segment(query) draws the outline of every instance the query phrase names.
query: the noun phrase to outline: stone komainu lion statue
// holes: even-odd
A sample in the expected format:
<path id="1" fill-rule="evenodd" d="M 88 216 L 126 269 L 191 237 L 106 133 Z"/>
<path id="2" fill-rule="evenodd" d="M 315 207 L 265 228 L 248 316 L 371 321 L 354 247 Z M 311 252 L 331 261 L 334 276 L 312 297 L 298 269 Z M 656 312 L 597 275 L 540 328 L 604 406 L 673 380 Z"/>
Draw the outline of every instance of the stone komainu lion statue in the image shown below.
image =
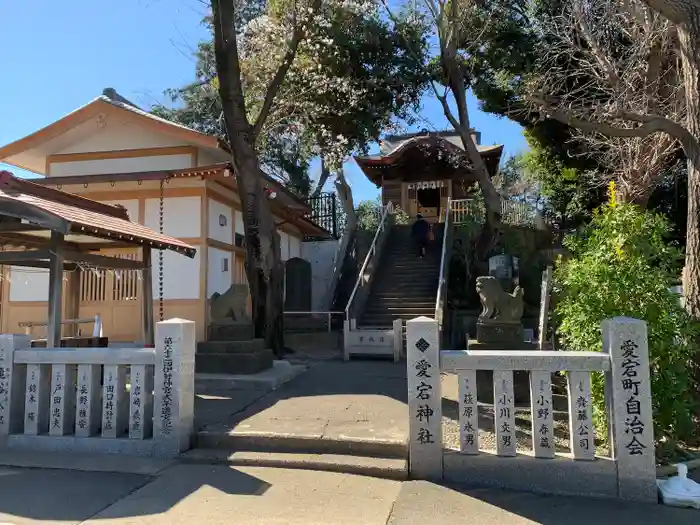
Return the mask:
<path id="1" fill-rule="evenodd" d="M 523 296 L 524 290 L 518 286 L 512 294 L 504 291 L 498 279 L 492 276 L 483 276 L 476 279 L 476 289 L 479 295 L 483 309 L 479 317 L 479 321 L 519 322 L 523 314 L 523 306 L 524 308 Z"/>
<path id="2" fill-rule="evenodd" d="M 247 309 L 248 286 L 244 284 L 233 284 L 224 294 L 214 293 L 209 301 L 209 318 L 211 323 L 232 322 L 248 322 Z"/>

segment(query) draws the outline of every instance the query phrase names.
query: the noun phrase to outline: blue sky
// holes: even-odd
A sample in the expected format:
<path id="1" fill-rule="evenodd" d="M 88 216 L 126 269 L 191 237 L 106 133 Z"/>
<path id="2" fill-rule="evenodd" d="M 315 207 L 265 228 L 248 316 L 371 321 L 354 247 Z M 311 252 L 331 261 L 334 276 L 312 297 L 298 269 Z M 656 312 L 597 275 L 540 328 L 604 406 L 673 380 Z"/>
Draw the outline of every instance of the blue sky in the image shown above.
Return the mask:
<path id="1" fill-rule="evenodd" d="M 165 100 L 162 93 L 165 89 L 182 85 L 193 79 L 194 61 L 191 54 L 197 42 L 206 36 L 206 30 L 199 24 L 206 7 L 201 0 L 123 0 L 116 2 L 77 0 L 58 2 L 54 0 L 5 0 L 0 3 L 0 50 L 0 64 L 3 80 L 0 84 L 0 144 L 4 145 L 29 134 L 83 105 L 100 94 L 105 87 L 113 87 L 122 95 L 144 108 Z M 482 132 L 482 144 L 505 143 L 505 157 L 527 148 L 521 128 L 515 123 L 480 112 L 475 97 L 469 97 L 472 126 Z M 357 201 L 374 198 L 378 192 L 353 162 L 349 162 L 346 171 Z M 437 100 L 426 97 L 421 115 L 424 121 L 415 128 L 444 129 L 448 126 Z M 22 170 L 11 168 L 17 175 L 27 175 Z"/>

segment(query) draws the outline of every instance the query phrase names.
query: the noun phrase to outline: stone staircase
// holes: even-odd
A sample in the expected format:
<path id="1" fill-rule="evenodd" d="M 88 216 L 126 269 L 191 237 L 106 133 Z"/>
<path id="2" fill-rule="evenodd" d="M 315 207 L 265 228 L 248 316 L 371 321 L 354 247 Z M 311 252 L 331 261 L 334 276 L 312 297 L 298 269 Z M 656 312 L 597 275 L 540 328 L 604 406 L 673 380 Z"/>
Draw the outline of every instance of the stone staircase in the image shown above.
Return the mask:
<path id="1" fill-rule="evenodd" d="M 261 339 L 254 339 L 254 330 L 252 324 L 243 323 L 226 325 L 212 326 L 210 331 L 209 340 L 197 344 L 196 357 L 196 373 L 223 374 L 254 374 L 270 368 L 273 364 L 273 354 L 271 350 L 265 347 L 265 341 Z"/>
<path id="2" fill-rule="evenodd" d="M 409 320 L 419 316 L 433 317 L 435 313 L 435 305 L 439 278 L 442 234 L 442 225 L 435 225 L 434 231 L 436 237 L 425 258 L 419 258 L 415 244 L 410 237 L 411 226 L 399 225 L 392 228 L 381 255 L 380 265 L 374 278 L 367 302 L 358 322 L 358 327 L 391 327 L 395 319 Z"/>

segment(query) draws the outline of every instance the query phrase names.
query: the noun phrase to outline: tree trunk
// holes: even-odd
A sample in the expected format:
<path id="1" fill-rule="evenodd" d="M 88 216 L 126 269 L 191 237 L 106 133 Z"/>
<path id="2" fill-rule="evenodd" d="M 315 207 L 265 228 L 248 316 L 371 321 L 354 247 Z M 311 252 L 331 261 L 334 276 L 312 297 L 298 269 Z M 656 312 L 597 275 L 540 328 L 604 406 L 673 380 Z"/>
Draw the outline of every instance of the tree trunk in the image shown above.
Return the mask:
<path id="1" fill-rule="evenodd" d="M 687 119 L 686 128 L 697 139 L 693 145 L 684 145 L 688 166 L 688 203 L 685 266 L 683 273 L 683 282 L 685 305 L 688 312 L 696 319 L 700 319 L 700 148 L 698 141 L 700 137 L 700 12 L 696 16 L 678 29 L 683 69 L 684 87 L 686 96 L 687 112 Z"/>
<path id="2" fill-rule="evenodd" d="M 231 143 L 234 170 L 241 200 L 243 206 L 244 228 L 246 243 L 246 271 L 251 295 L 253 318 L 256 337 L 265 339 L 267 347 L 272 349 L 278 357 L 284 354 L 283 302 L 284 267 L 281 260 L 280 239 L 270 205 L 262 186 L 262 177 L 257 156 L 252 146 L 240 138 L 235 138 Z"/>
<path id="3" fill-rule="evenodd" d="M 321 157 L 321 171 L 318 183 L 317 183 L 316 187 L 311 196 L 311 198 L 318 197 L 321 193 L 330 175 L 330 171 L 323 157 Z"/>
<path id="4" fill-rule="evenodd" d="M 346 215 L 346 222 L 345 229 L 340 241 L 336 256 L 335 265 L 332 278 L 323 300 L 323 309 L 331 310 L 334 296 L 346 257 L 348 248 L 357 230 L 357 217 L 355 213 L 352 191 L 345 178 L 344 173 L 341 167 L 337 174 L 335 183 L 337 194 Z"/>
<path id="5" fill-rule="evenodd" d="M 487 256 L 497 241 L 501 219 L 501 198 L 489 174 L 485 164 L 472 137 L 466 94 L 467 89 L 460 69 L 456 51 L 448 43 L 444 43 L 448 45 L 442 47 L 441 54 L 443 69 L 447 77 L 449 86 L 453 93 L 458 113 L 458 119 L 454 118 L 446 100 L 441 101 L 446 116 L 459 133 L 465 150 L 472 164 L 484 201 L 486 212 L 485 223 L 476 246 L 477 257 L 483 259 Z"/>
<path id="6" fill-rule="evenodd" d="M 236 17 L 234 2 L 211 0 L 214 28 L 214 48 L 219 84 L 219 91 L 239 194 L 243 208 L 246 245 L 246 273 L 248 278 L 256 337 L 264 337 L 269 348 L 279 355 L 284 354 L 283 327 L 283 286 L 284 272 L 281 261 L 280 239 L 270 205 L 262 185 L 263 177 L 255 147 L 256 133 L 247 116 L 242 83 L 235 28 Z M 294 55 L 286 58 L 279 70 L 266 96 L 266 104 L 270 104 Z M 299 40 L 295 30 L 296 45 L 293 41 L 291 50 L 295 50 Z"/>

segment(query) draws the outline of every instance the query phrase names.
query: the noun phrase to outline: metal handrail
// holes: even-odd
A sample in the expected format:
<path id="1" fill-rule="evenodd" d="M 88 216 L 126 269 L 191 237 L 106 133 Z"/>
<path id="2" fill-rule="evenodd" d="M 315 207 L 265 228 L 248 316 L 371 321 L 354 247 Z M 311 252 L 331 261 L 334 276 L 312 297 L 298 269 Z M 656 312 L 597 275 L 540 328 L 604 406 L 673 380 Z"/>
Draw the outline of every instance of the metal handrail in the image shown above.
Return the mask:
<path id="1" fill-rule="evenodd" d="M 357 292 L 364 279 L 364 274 L 371 259 L 375 252 L 379 237 L 387 222 L 390 214 L 393 210 L 393 205 L 391 201 L 389 201 L 383 210 L 380 222 L 377 230 L 374 236 L 372 243 L 363 263 L 356 282 L 346 306 L 345 311 L 345 316 L 348 321 L 350 319 L 349 312 Z"/>
<path id="2" fill-rule="evenodd" d="M 447 205 L 445 211 L 445 217 L 443 233 L 443 237 L 438 288 L 437 292 L 435 310 L 435 319 L 437 320 L 439 330 L 442 330 L 444 308 L 446 281 L 446 272 L 448 245 L 448 235 L 451 224 L 451 201 L 448 196 Z"/>
<path id="3" fill-rule="evenodd" d="M 79 324 L 94 323 L 92 337 L 103 337 L 102 323 L 100 315 L 95 315 L 94 317 L 77 319 L 70 319 L 62 320 L 60 324 L 62 325 L 73 324 Z M 29 321 L 25 322 L 18 322 L 19 327 L 25 328 L 25 335 L 31 335 L 31 329 L 34 327 L 48 326 L 49 322 L 38 322 Z"/>

